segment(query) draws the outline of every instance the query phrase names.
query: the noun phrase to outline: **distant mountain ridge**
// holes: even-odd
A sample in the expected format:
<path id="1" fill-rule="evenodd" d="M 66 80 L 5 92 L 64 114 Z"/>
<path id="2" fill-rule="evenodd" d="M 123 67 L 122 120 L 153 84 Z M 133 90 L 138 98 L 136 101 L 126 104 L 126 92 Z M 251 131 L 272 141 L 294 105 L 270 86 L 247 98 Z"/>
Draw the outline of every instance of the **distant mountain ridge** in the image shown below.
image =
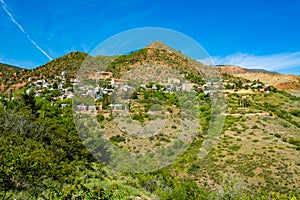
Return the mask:
<path id="1" fill-rule="evenodd" d="M 256 80 L 260 80 L 266 84 L 275 86 L 277 89 L 284 90 L 300 90 L 300 77 L 298 76 L 289 74 L 289 75 L 280 74 L 276 72 L 272 72 L 261 69 L 247 69 L 237 66 L 227 65 L 223 65 L 221 66 L 217 66 L 221 72 L 230 74 L 237 77 L 241 77 L 252 81 Z"/>
<path id="2" fill-rule="evenodd" d="M 0 72 L 11 71 L 19 71 L 23 69 L 25 68 L 23 68 L 12 65 L 1 63 L 0 64 Z"/>
<path id="3" fill-rule="evenodd" d="M 281 73 L 270 71 L 269 71 L 262 69 L 247 69 L 250 71 L 258 73 L 261 72 L 261 73 L 274 74 L 279 74 Z"/>
<path id="4" fill-rule="evenodd" d="M 242 73 L 251 73 L 249 72 L 257 73 L 274 74 L 281 74 L 279 73 L 274 71 L 270 71 L 262 69 L 252 69 L 244 68 L 239 66 L 231 65 L 217 65 L 215 66 L 219 68 L 219 69 L 223 71 L 226 71 L 231 74 L 237 73 L 235 74 Z"/>

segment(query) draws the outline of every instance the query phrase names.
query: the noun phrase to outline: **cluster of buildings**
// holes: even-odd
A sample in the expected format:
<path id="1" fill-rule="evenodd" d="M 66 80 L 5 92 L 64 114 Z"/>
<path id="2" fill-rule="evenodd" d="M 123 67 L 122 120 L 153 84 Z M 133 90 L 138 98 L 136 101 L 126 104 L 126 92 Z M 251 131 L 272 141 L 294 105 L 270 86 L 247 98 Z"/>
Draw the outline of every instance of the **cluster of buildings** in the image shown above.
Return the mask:
<path id="1" fill-rule="evenodd" d="M 96 106 L 92 105 L 93 106 L 81 105 L 77 105 L 76 108 L 77 111 L 88 111 L 92 112 L 96 111 Z"/>
<path id="2" fill-rule="evenodd" d="M 101 99 L 103 99 L 105 95 L 111 95 L 115 90 L 121 93 L 126 93 L 130 94 L 135 91 L 137 87 L 143 88 L 145 90 L 159 90 L 168 93 L 172 92 L 185 91 L 190 92 L 196 87 L 204 91 L 205 95 L 215 98 L 217 95 L 217 91 L 222 90 L 226 86 L 230 84 L 235 88 L 233 83 L 227 81 L 213 82 L 208 82 L 201 86 L 191 83 L 187 81 L 183 81 L 178 78 L 174 78 L 170 77 L 164 83 L 160 85 L 154 84 L 147 84 L 149 85 L 141 84 L 134 87 L 126 84 L 127 81 L 125 80 L 115 78 L 112 72 L 101 71 L 94 73 L 90 73 L 82 74 L 73 78 L 67 78 L 67 72 L 63 71 L 60 76 L 55 76 L 52 80 L 48 81 L 43 79 L 39 80 L 33 81 L 29 77 L 29 89 L 25 90 L 28 95 L 34 89 L 36 96 L 41 96 L 48 92 L 50 93 L 54 90 L 59 91 L 57 96 L 53 96 L 50 98 L 54 100 L 59 99 L 72 99 L 74 96 L 73 89 L 77 93 L 79 90 L 81 98 L 88 97 L 94 97 L 95 101 Z M 75 109 L 82 111 L 96 111 L 97 109 L 95 106 L 79 105 Z M 80 85 L 81 81 L 85 79 L 91 80 L 97 83 L 96 86 L 88 87 L 90 86 Z M 268 86 L 264 87 L 260 82 L 255 84 L 249 85 L 250 88 L 254 88 L 263 89 L 268 92 Z M 125 108 L 121 104 L 111 104 L 111 109 L 116 109 Z M 101 80 L 103 80 L 102 83 L 106 83 L 101 85 Z M 248 83 L 242 83 L 245 84 L 250 84 Z"/>
<path id="3" fill-rule="evenodd" d="M 50 92 L 55 90 L 59 90 L 61 94 L 61 96 L 55 97 L 52 98 L 55 99 L 61 98 L 59 99 L 73 98 L 72 86 L 79 82 L 79 80 L 77 79 L 71 79 L 67 80 L 67 72 L 63 71 L 60 76 L 54 76 L 54 78 L 49 81 L 44 79 L 41 79 L 33 81 L 31 77 L 28 80 L 29 84 L 29 88 L 25 91 L 28 95 L 31 91 L 35 91 L 35 96 L 39 97 L 43 95 L 45 91 L 49 91 Z M 66 82 L 70 81 L 70 83 L 69 84 Z"/>

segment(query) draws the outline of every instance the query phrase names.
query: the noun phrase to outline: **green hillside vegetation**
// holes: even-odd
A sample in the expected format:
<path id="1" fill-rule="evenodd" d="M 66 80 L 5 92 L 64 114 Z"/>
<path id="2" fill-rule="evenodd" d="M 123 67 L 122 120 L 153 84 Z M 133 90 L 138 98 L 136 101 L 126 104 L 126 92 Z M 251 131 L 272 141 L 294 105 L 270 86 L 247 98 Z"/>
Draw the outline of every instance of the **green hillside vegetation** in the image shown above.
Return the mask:
<path id="1" fill-rule="evenodd" d="M 201 88 L 205 82 L 202 76 L 207 66 L 190 59 L 169 47 L 168 50 L 156 49 L 156 43 L 144 49 L 119 57 L 89 57 L 85 54 L 78 52 L 68 54 L 33 70 L 23 70 L 15 72 L 7 79 L 0 79 L 5 85 L 4 91 L 16 84 L 26 82 L 30 78 L 51 80 L 62 72 L 67 71 L 69 77 L 75 77 L 78 70 L 82 74 L 97 70 L 111 62 L 107 70 L 113 72 L 116 77 L 122 77 L 127 71 L 143 64 L 157 64 L 177 70 L 191 82 L 197 84 L 193 89 L 198 102 L 190 109 L 200 113 L 199 118 L 200 127 L 194 140 L 184 154 L 174 163 L 156 171 L 145 173 L 119 172 L 109 168 L 94 158 L 82 143 L 74 123 L 72 104 L 72 99 L 51 98 L 60 95 L 61 91 L 45 89 L 39 97 L 34 91 L 24 92 L 31 87 L 27 84 L 14 90 L 13 98 L 4 92 L 0 94 L 0 198 L 5 199 L 170 199 L 225 199 L 266 200 L 273 199 L 280 200 L 299 199 L 300 164 L 299 160 L 300 148 L 300 98 L 285 92 L 271 89 L 267 92 L 260 88 L 244 88 L 243 83 L 249 83 L 251 87 L 251 81 L 225 74 L 221 78 L 235 85 L 231 92 L 226 93 L 227 109 L 224 127 L 216 145 L 207 156 L 201 157 L 199 153 L 207 134 L 212 112 L 211 104 L 212 100 Z M 157 85 L 158 90 L 148 90 L 140 87 L 133 90 L 129 123 L 144 123 L 156 119 L 146 114 L 148 111 L 157 112 L 158 120 L 162 111 L 176 121 L 176 117 L 180 116 L 180 107 L 185 106 L 173 92 L 164 92 L 163 86 Z M 96 116 L 100 127 L 105 129 L 110 125 L 114 112 L 108 113 L 111 97 L 105 95 L 94 103 L 102 105 L 104 111 Z M 168 143 L 172 138 L 172 132 L 177 130 L 176 124 L 168 124 L 169 135 L 157 135 L 142 143 L 154 148 Z M 126 134 L 111 134 L 109 140 L 120 148 L 129 149 L 135 145 Z M 110 84 L 106 81 L 101 82 L 107 89 Z M 157 83 L 148 83 L 147 88 L 152 88 Z M 194 65 L 203 66 L 199 73 Z M 133 151 L 143 151 L 143 148 L 138 149 L 139 143 Z M 240 92 L 243 88 L 243 93 L 234 92 L 234 88 Z M 87 67 L 79 70 L 83 63 Z M 94 67 L 88 71 L 88 67 Z"/>
<path id="2" fill-rule="evenodd" d="M 267 199 L 271 197 L 275 199 L 292 199 L 293 196 L 298 198 L 299 163 L 297 159 L 299 155 L 299 130 L 295 125 L 273 113 L 273 116 L 265 117 L 238 117 L 228 116 L 225 123 L 224 132 L 218 144 L 208 156 L 203 159 L 198 158 L 198 152 L 202 142 L 202 137 L 197 137 L 186 153 L 173 165 L 157 171 L 145 174 L 116 173 L 107 168 L 92 157 L 82 144 L 76 132 L 72 116 L 71 101 L 58 101 L 55 106 L 51 106 L 49 102 L 39 98 L 28 95 L 22 95 L 19 99 L 11 101 L 2 101 L 0 112 L 1 130 L 0 185 L 1 197 L 23 199 L 40 198 L 53 199 L 83 197 L 81 198 L 116 199 L 132 199 L 133 197 L 171 199 L 223 199 Z M 266 98 L 285 98 L 287 103 L 293 103 L 293 97 L 279 93 L 275 93 Z M 115 142 L 123 142 L 122 138 L 115 137 Z M 66 109 L 59 106 L 63 103 L 67 104 Z M 207 110 L 203 106 L 202 111 Z M 294 106 L 295 110 L 300 109 Z M 263 94 L 259 95 L 263 99 Z"/>

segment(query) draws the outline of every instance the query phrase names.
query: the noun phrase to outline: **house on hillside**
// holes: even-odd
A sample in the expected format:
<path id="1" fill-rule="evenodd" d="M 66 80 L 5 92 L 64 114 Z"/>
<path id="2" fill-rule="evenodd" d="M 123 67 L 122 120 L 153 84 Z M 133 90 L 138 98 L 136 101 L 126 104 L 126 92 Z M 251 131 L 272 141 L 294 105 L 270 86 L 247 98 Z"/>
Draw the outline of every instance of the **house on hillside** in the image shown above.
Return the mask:
<path id="1" fill-rule="evenodd" d="M 112 78 L 110 83 L 112 87 L 113 86 L 114 88 L 115 84 L 116 86 L 114 78 Z"/>
<path id="2" fill-rule="evenodd" d="M 121 91 L 126 92 L 132 92 L 136 89 L 135 88 L 128 85 L 123 85 L 122 87 L 121 85 L 121 89 L 120 87 Z"/>
<path id="3" fill-rule="evenodd" d="M 208 90 L 213 86 L 212 82 L 208 82 L 203 85 L 204 90 Z"/>
<path id="4" fill-rule="evenodd" d="M 140 87 L 146 90 L 147 90 L 147 88 L 145 84 L 141 84 Z"/>
<path id="5" fill-rule="evenodd" d="M 28 96 L 31 91 L 31 89 L 27 89 L 26 92 L 26 93 Z"/>
<path id="6" fill-rule="evenodd" d="M 44 82 L 42 86 L 44 88 L 48 88 L 52 85 L 50 83 L 46 82 Z"/>
<path id="7" fill-rule="evenodd" d="M 104 97 L 103 94 L 97 94 L 99 95 L 96 95 L 95 99 L 96 97 L 96 100 L 101 99 Z"/>
<path id="8" fill-rule="evenodd" d="M 87 111 L 88 110 L 88 106 L 82 105 L 77 105 L 76 108 L 77 111 Z"/>
<path id="9" fill-rule="evenodd" d="M 65 79 L 66 78 L 67 72 L 66 71 L 62 71 L 61 74 L 62 78 Z"/>
<path id="10" fill-rule="evenodd" d="M 192 90 L 194 85 L 196 84 L 190 83 L 183 83 L 181 87 L 182 91 L 188 91 L 188 92 Z"/>
<path id="11" fill-rule="evenodd" d="M 111 86 L 112 85 L 114 86 L 119 85 L 126 82 L 126 80 L 122 79 L 112 78 L 113 80 L 113 82 L 111 82 Z"/>
<path id="12" fill-rule="evenodd" d="M 58 89 L 63 89 L 64 88 L 64 84 L 59 84 L 58 87 Z"/>
<path id="13" fill-rule="evenodd" d="M 42 84 L 46 81 L 44 80 L 38 79 L 40 80 L 38 80 L 34 83 L 38 84 Z"/>
<path id="14" fill-rule="evenodd" d="M 122 110 L 122 106 L 123 108 L 122 104 L 111 104 L 109 105 L 112 109 L 113 110 Z"/>
<path id="15" fill-rule="evenodd" d="M 97 79 L 101 79 L 105 80 L 106 79 L 113 78 L 113 73 L 112 72 L 100 71 L 95 73 L 95 78 Z"/>
<path id="16" fill-rule="evenodd" d="M 258 83 L 257 83 L 253 85 L 252 84 L 251 88 L 256 89 L 262 88 L 262 84 Z"/>
<path id="17" fill-rule="evenodd" d="M 96 111 L 96 106 L 88 106 L 88 111 L 92 111 L 90 112 Z"/>
<path id="18" fill-rule="evenodd" d="M 70 99 L 74 97 L 74 94 L 73 93 L 69 93 L 66 97 L 68 99 Z"/>

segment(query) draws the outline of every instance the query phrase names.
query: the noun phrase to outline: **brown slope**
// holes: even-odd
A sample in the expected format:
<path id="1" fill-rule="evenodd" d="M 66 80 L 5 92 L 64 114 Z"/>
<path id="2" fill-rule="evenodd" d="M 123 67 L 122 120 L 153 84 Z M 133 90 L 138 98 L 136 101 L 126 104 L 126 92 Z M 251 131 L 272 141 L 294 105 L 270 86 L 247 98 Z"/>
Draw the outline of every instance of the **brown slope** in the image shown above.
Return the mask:
<path id="1" fill-rule="evenodd" d="M 280 74 L 264 71 L 257 70 L 255 71 L 236 66 L 219 66 L 220 71 L 226 73 L 231 74 L 237 77 L 241 77 L 252 81 L 257 80 L 264 82 L 266 84 L 275 86 L 277 89 L 284 90 L 300 90 L 300 79 L 298 76 L 292 75 L 288 75 Z"/>

